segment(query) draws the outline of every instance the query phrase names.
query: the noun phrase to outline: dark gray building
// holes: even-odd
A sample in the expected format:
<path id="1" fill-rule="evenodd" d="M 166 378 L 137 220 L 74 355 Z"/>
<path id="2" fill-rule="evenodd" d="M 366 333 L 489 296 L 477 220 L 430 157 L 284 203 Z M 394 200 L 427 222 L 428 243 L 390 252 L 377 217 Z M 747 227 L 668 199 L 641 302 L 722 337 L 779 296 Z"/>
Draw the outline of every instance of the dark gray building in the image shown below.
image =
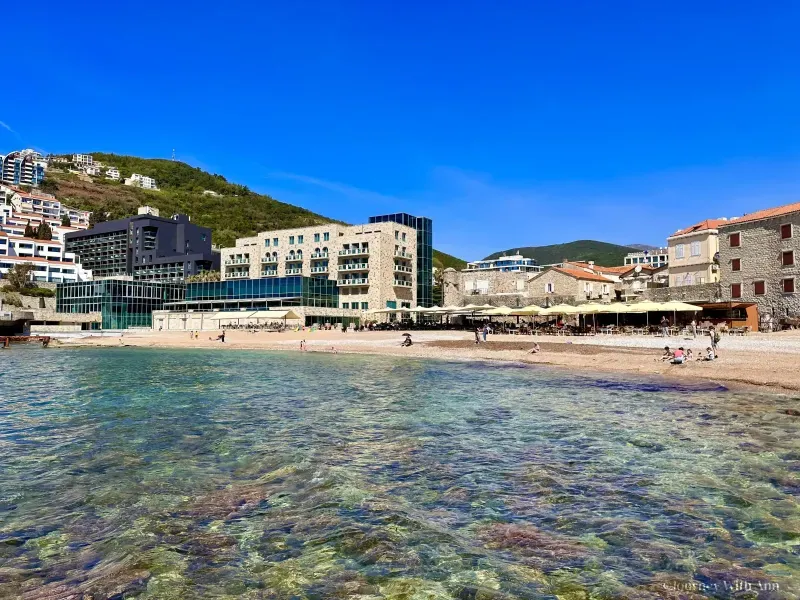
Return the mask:
<path id="1" fill-rule="evenodd" d="M 188 216 L 179 214 L 164 218 L 150 214 L 143 214 L 134 217 L 99 223 L 90 229 L 65 234 L 66 251 L 77 254 L 76 262 L 80 262 L 85 269 L 91 269 L 94 278 L 130 276 L 135 280 L 171 281 L 183 281 L 186 277 L 208 270 L 219 270 L 219 254 L 211 251 L 211 230 L 191 223 Z"/>

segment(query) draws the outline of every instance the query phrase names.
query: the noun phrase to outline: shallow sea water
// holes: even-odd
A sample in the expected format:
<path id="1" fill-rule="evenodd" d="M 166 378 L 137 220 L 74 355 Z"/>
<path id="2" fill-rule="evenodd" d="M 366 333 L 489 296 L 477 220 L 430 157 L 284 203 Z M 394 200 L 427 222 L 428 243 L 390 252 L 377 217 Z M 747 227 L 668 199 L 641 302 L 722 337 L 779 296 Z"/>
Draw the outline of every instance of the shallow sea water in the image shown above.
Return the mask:
<path id="1" fill-rule="evenodd" d="M 712 386 L 677 386 L 657 380 L 601 378 L 542 368 L 332 354 L 132 349 L 48 349 L 18 346 L 0 353 L 0 598 L 159 598 L 387 598 L 396 600 L 542 598 L 800 598 L 800 418 L 784 412 L 800 407 L 797 398 L 726 391 Z"/>

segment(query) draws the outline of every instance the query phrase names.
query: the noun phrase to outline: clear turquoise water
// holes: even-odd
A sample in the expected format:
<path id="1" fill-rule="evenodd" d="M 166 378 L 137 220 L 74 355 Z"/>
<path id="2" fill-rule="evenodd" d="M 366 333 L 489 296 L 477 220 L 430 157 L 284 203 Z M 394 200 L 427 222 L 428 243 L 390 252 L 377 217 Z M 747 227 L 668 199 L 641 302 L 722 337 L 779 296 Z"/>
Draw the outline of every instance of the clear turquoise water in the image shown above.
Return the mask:
<path id="1" fill-rule="evenodd" d="M 782 412 L 800 404 L 796 399 L 698 387 L 676 388 L 659 381 L 598 379 L 541 369 L 340 355 L 149 350 L 128 348 L 59 350 L 16 346 L 0 355 L 0 598 L 311 598 L 474 599 L 497 598 L 678 598 L 679 590 L 707 586 L 694 597 L 797 598 L 800 569 L 800 418 Z M 726 588 L 750 584 L 755 591 L 737 596 Z"/>

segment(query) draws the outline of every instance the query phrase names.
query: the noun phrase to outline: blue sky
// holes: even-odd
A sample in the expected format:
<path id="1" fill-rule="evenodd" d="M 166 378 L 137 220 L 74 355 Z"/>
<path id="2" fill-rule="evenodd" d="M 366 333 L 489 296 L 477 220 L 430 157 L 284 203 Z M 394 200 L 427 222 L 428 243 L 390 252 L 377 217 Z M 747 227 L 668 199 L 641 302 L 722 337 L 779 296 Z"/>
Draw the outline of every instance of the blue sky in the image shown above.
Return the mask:
<path id="1" fill-rule="evenodd" d="M 49 152 L 104 151 L 168 158 L 174 147 L 179 158 L 260 191 L 335 218 L 361 223 L 371 214 L 403 210 L 435 219 L 435 247 L 471 260 L 500 249 L 590 238 L 619 243 L 663 243 L 670 232 L 705 218 L 729 216 L 800 199 L 800 39 L 795 30 L 800 18 L 798 2 L 514 2 L 213 2 L 61 3 L 46 0 L 32 13 L 28 4 L 14 2 L 4 8 L 4 23 L 16 24 L 14 64 L 19 71 L 0 97 L 0 152 L 27 145 Z"/>

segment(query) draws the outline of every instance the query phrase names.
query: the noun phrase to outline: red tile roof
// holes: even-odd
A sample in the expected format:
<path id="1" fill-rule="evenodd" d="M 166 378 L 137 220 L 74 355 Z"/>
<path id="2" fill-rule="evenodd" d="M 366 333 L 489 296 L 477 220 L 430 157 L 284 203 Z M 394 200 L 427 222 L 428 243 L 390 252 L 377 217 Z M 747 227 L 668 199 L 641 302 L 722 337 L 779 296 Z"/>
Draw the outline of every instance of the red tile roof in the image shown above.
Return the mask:
<path id="1" fill-rule="evenodd" d="M 800 212 L 800 202 L 790 204 L 754 212 L 725 222 L 725 226 L 731 226 L 746 222 L 750 222 L 777 217 L 797 212 Z"/>
<path id="2" fill-rule="evenodd" d="M 581 280 L 598 281 L 606 283 L 613 283 L 613 281 L 596 273 L 592 273 L 581 270 L 561 267 L 552 267 L 552 269 L 558 272 Z"/>
<path id="3" fill-rule="evenodd" d="M 36 257 L 7 256 L 3 256 L 3 260 L 19 261 L 26 262 L 43 262 L 47 263 L 54 262 L 60 262 L 58 261 L 50 261 L 44 258 Z"/>
<path id="4" fill-rule="evenodd" d="M 607 273 L 616 274 L 624 272 L 629 269 L 629 265 L 609 267 L 594 265 L 581 261 L 568 261 L 564 263 L 568 269 L 571 264 L 579 268 L 592 270 L 597 273 Z"/>
<path id="5" fill-rule="evenodd" d="M 716 229 L 720 226 L 729 222 L 727 219 L 707 219 L 694 225 L 677 231 L 670 236 L 670 238 L 691 233 L 693 233 L 711 229 Z"/>

